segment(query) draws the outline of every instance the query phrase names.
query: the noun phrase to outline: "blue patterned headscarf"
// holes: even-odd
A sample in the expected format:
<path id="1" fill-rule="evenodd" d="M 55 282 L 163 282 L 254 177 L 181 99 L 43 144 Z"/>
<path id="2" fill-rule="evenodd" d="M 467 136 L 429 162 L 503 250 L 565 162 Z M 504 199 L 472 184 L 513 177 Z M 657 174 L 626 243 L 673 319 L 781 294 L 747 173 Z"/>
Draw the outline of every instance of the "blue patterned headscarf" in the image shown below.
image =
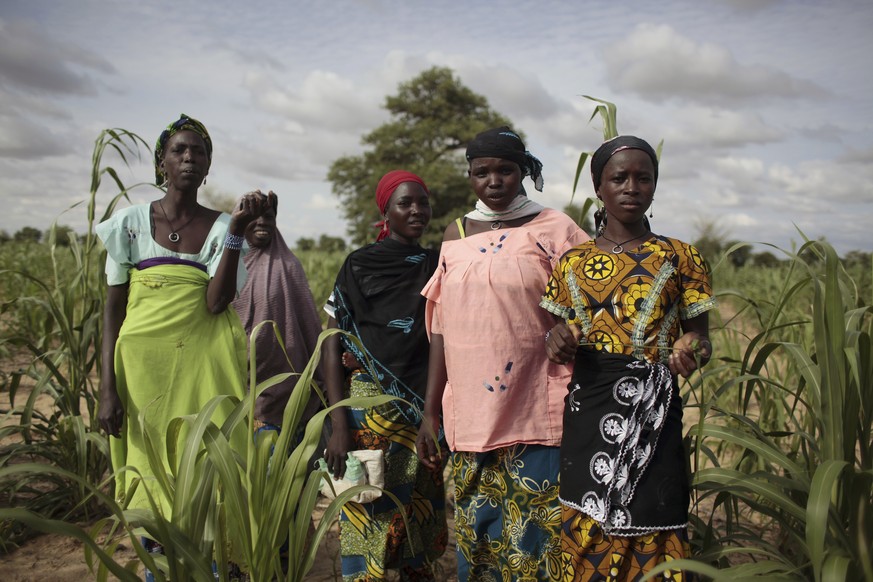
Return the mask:
<path id="1" fill-rule="evenodd" d="M 166 178 L 160 169 L 160 164 L 163 157 L 163 151 L 169 139 L 176 133 L 183 130 L 189 130 L 194 132 L 201 136 L 205 144 L 208 159 L 211 165 L 213 148 L 211 139 L 204 125 L 200 122 L 182 113 L 179 119 L 171 124 L 162 132 L 155 145 L 154 152 L 154 158 L 156 185 L 160 186 L 165 183 Z"/>

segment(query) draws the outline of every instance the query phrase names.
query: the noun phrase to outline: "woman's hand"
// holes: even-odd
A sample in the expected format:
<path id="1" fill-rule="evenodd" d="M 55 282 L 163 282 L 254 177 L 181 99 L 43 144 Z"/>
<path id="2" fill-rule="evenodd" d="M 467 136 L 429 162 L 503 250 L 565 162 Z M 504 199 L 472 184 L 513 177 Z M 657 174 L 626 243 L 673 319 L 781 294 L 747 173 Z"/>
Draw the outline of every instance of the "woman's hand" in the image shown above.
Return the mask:
<path id="1" fill-rule="evenodd" d="M 124 417 L 124 410 L 120 399 L 114 386 L 104 386 L 101 387 L 98 417 L 98 422 L 101 428 L 110 436 L 119 437 Z"/>
<path id="2" fill-rule="evenodd" d="M 336 479 L 341 479 L 344 475 L 346 468 L 346 463 L 347 453 L 355 448 L 347 426 L 338 426 L 339 423 L 333 422 L 332 424 L 333 430 L 324 453 L 324 456 L 328 470 Z"/>
<path id="3" fill-rule="evenodd" d="M 546 354 L 550 361 L 557 364 L 566 364 L 575 358 L 575 355 L 578 348 L 578 342 L 582 332 L 578 325 L 574 324 L 571 325 L 564 322 L 560 322 L 547 332 L 546 339 Z"/>
<path id="4" fill-rule="evenodd" d="M 434 437 L 438 432 L 440 426 L 439 415 L 433 415 L 431 416 L 425 415 L 419 428 L 416 443 L 416 449 L 420 462 L 428 469 L 433 470 L 440 466 L 442 453 Z"/>
<path id="5" fill-rule="evenodd" d="M 260 190 L 257 190 L 244 194 L 232 213 L 229 228 L 229 233 L 239 236 L 244 235 L 247 226 L 254 220 L 264 214 L 267 210 L 276 208 L 277 204 L 277 198 L 274 192 L 270 191 L 265 196 Z"/>
<path id="6" fill-rule="evenodd" d="M 701 367 L 708 361 L 712 354 L 712 346 L 709 339 L 696 332 L 689 332 L 682 335 L 673 345 L 673 351 L 668 359 L 668 366 L 673 374 L 688 378 L 698 367 L 698 361 Z"/>

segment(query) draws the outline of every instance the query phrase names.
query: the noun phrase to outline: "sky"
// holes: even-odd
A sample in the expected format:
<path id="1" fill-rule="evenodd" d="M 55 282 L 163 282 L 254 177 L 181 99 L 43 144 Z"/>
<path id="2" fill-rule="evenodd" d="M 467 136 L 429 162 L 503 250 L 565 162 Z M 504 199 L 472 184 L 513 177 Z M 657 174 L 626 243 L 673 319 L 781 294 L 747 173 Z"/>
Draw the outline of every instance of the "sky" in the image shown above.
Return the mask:
<path id="1" fill-rule="evenodd" d="M 590 120 L 595 105 L 585 94 L 617 104 L 619 131 L 664 144 L 651 224 L 654 231 L 692 242 L 707 223 L 728 239 L 766 244 L 789 250 L 807 238 L 826 238 L 840 252 L 873 250 L 873 3 L 869 0 L 630 0 L 626 2 L 350 0 L 329 1 L 129 0 L 0 0 L 0 229 L 12 234 L 25 225 L 45 229 L 55 220 L 82 231 L 87 223 L 83 208 L 67 209 L 88 198 L 93 142 L 104 128 L 125 128 L 152 145 L 163 128 L 183 112 L 205 123 L 216 147 L 206 187 L 235 197 L 254 189 L 272 189 L 279 195 L 279 227 L 287 241 L 324 234 L 345 237 L 347 226 L 326 175 L 332 160 L 362 153 L 361 137 L 390 119 L 383 104 L 401 83 L 434 66 L 446 66 L 526 135 L 526 147 L 544 163 L 545 191 L 531 195 L 546 205 L 560 208 L 569 202 L 579 153 L 596 149 L 603 137 L 599 119 Z M 116 157 L 106 157 L 127 185 L 154 180 L 149 152 L 128 168 Z M 143 185 L 130 192 L 133 203 L 159 198 L 156 189 Z M 575 200 L 594 195 L 586 167 Z M 105 184 L 98 195 L 102 206 L 118 191 Z"/>

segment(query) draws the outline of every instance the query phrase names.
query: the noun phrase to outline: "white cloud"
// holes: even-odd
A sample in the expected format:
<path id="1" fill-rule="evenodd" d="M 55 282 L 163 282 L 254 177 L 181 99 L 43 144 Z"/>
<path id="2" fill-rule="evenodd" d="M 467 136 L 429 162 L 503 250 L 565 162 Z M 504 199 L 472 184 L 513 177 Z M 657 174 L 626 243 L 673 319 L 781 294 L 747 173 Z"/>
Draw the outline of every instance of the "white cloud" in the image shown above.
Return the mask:
<path id="1" fill-rule="evenodd" d="M 0 114 L 0 156 L 21 159 L 38 159 L 66 154 L 72 150 L 68 141 L 49 128 L 32 120 L 14 115 Z"/>
<path id="2" fill-rule="evenodd" d="M 307 209 L 316 211 L 331 210 L 333 211 L 338 209 L 340 205 L 338 199 L 332 196 L 327 196 L 319 194 L 314 194 L 306 205 Z"/>
<path id="3" fill-rule="evenodd" d="M 36 93 L 65 94 L 92 96 L 96 95 L 95 80 L 89 73 L 113 74 L 115 70 L 109 61 L 97 54 L 75 45 L 58 41 L 44 29 L 37 26 L 33 22 L 0 20 L 0 37 L 3 41 L 3 49 L 0 53 L 0 77 L 7 86 L 13 86 L 23 91 Z"/>
<path id="4" fill-rule="evenodd" d="M 740 64 L 728 49 L 713 43 L 699 43 L 679 33 L 668 25 L 640 24 L 620 42 L 614 43 L 603 54 L 608 83 L 613 89 L 633 93 L 644 99 L 651 101 L 674 98 L 705 103 L 731 104 L 735 105 L 739 102 L 757 102 L 773 98 L 793 99 L 804 98 L 821 98 L 829 93 L 813 82 L 795 78 L 772 66 Z"/>
<path id="5" fill-rule="evenodd" d="M 688 107 L 683 109 L 681 116 L 673 119 L 671 123 L 663 128 L 665 132 L 663 137 L 671 149 L 675 146 L 681 150 L 698 149 L 702 146 L 712 149 L 733 149 L 752 144 L 760 144 L 778 143 L 786 137 L 785 132 L 769 125 L 758 111 Z"/>

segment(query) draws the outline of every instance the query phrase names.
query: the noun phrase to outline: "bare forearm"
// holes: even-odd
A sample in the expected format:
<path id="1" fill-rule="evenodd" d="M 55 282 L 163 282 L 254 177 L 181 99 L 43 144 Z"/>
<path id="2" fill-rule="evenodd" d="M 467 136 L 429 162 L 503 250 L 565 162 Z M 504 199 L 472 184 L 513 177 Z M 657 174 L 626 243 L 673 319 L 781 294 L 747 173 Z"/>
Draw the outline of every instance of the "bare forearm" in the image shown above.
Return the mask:
<path id="1" fill-rule="evenodd" d="M 124 408 L 117 390 L 115 368 L 114 353 L 121 327 L 126 315 L 128 284 L 109 286 L 104 311 L 104 324 L 101 348 L 102 360 L 100 395 L 97 418 L 100 427 L 110 436 L 119 436 L 124 422 Z"/>
<path id="2" fill-rule="evenodd" d="M 440 334 L 432 334 L 430 342 L 428 373 L 424 410 L 424 414 L 426 418 L 438 417 L 441 412 L 443 394 L 447 380 L 447 372 L 446 368 L 443 336 Z"/>
<path id="3" fill-rule="evenodd" d="M 208 309 L 214 314 L 223 313 L 236 296 L 237 288 L 237 275 L 240 258 L 240 247 L 248 225 L 255 219 L 263 214 L 267 207 L 275 204 L 275 195 L 271 191 L 269 197 L 265 196 L 258 190 L 246 194 L 242 197 L 239 204 L 232 213 L 227 232 L 229 238 L 237 238 L 236 244 L 231 244 L 229 240 L 225 240 L 221 258 L 215 274 L 208 284 L 206 297 Z"/>
<path id="4" fill-rule="evenodd" d="M 101 346 L 102 364 L 101 375 L 101 389 L 115 391 L 114 352 L 121 326 L 126 316 L 128 284 L 114 286 L 108 286 L 107 295 L 104 311 L 103 332 Z"/>
<path id="5" fill-rule="evenodd" d="M 230 304 L 236 296 L 237 288 L 237 274 L 241 251 L 225 247 L 215 275 L 208 284 L 206 297 L 208 309 L 214 314 L 222 313 Z"/>
<path id="6" fill-rule="evenodd" d="M 345 377 L 345 371 L 342 364 L 342 348 L 339 334 L 334 334 L 324 340 L 323 349 L 322 371 L 324 376 L 324 383 L 329 405 L 335 404 L 344 398 L 343 389 Z M 341 407 L 332 412 L 331 418 L 335 427 L 339 424 L 345 427 L 345 412 Z M 330 318 L 328 322 L 328 329 L 337 329 L 335 319 Z"/>

